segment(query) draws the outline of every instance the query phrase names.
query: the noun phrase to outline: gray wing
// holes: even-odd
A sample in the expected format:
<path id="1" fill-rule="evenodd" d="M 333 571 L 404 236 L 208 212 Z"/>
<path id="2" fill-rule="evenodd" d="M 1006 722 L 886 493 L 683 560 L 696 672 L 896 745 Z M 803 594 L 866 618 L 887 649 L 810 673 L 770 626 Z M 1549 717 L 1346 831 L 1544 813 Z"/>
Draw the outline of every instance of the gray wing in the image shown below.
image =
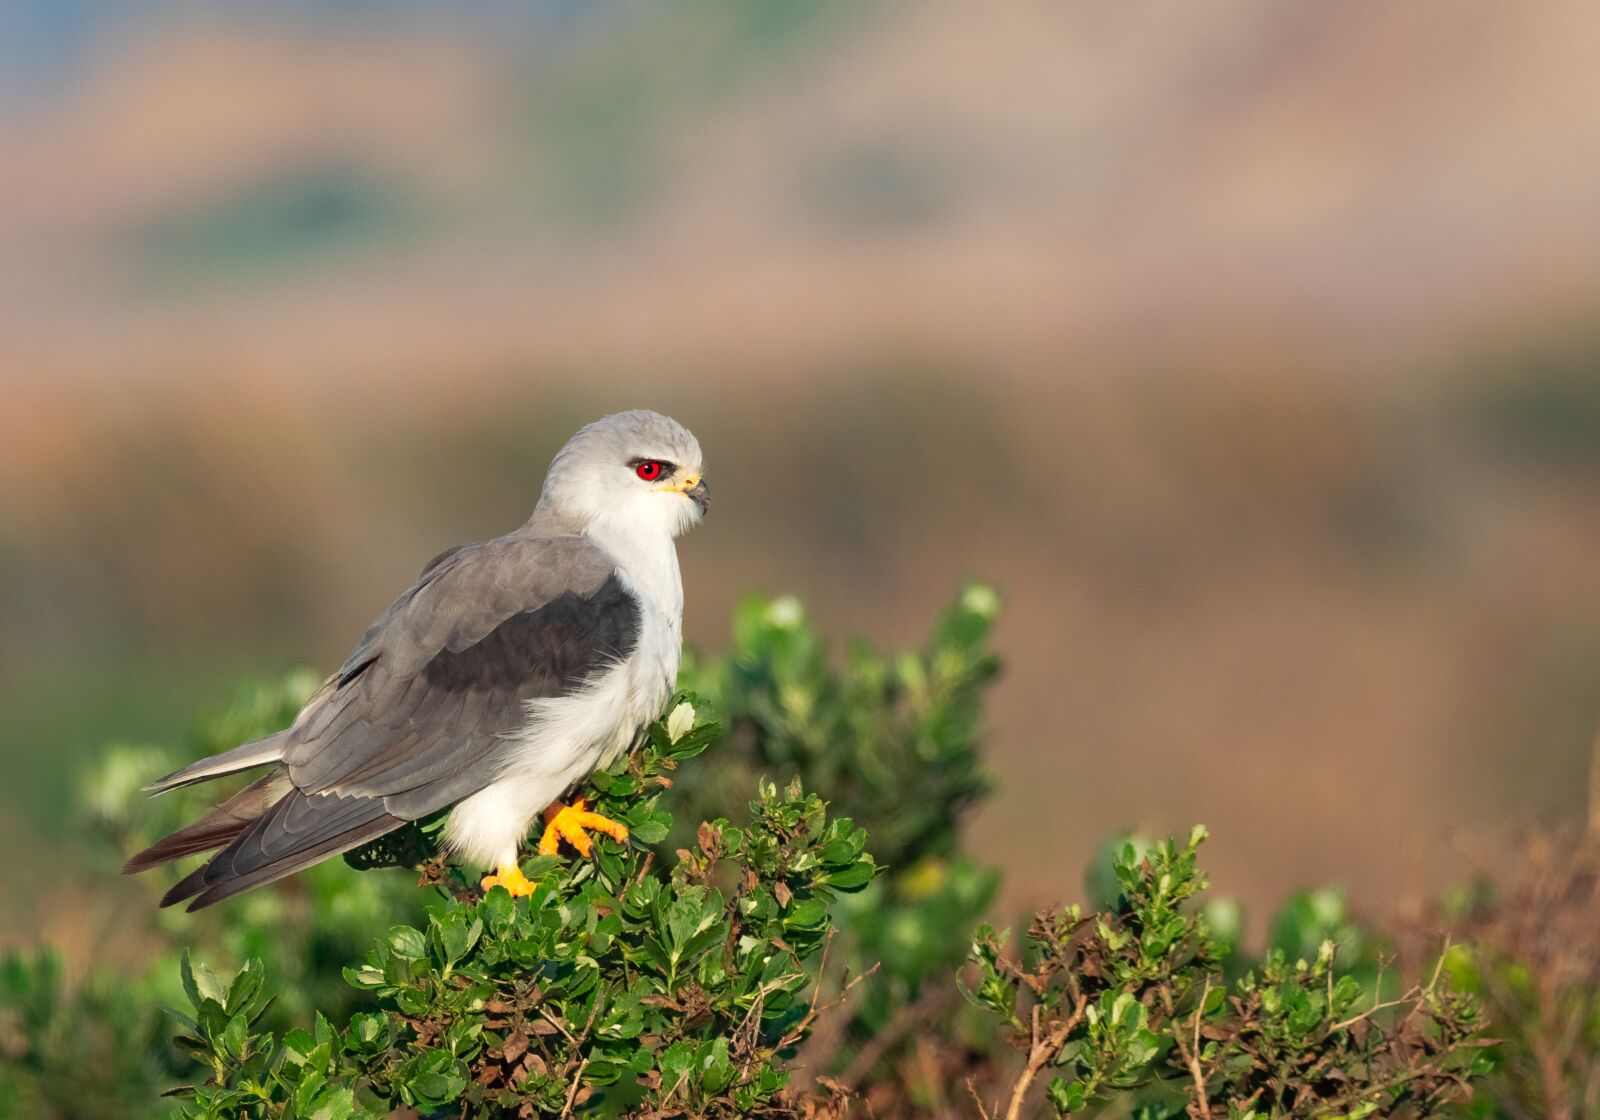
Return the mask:
<path id="1" fill-rule="evenodd" d="M 583 538 L 544 538 L 514 534 L 446 553 L 426 567 L 418 582 L 384 613 L 290 728 L 280 757 L 290 788 L 203 867 L 172 889 L 164 904 L 197 895 L 193 909 L 283 875 L 439 810 L 486 786 L 498 774 L 505 737 L 525 723 L 527 701 L 567 694 L 632 653 L 640 624 L 639 603 L 616 575 L 613 560 Z"/>
<path id="2" fill-rule="evenodd" d="M 282 756 L 296 788 L 312 793 L 385 797 L 389 810 L 415 819 L 481 788 L 491 778 L 504 735 L 522 726 L 526 701 L 570 693 L 606 666 L 631 655 L 639 629 L 638 603 L 616 576 L 611 558 L 582 538 L 532 539 L 505 538 L 454 552 L 431 567 L 422 581 L 390 609 L 341 670 L 329 695 L 298 720 Z"/>

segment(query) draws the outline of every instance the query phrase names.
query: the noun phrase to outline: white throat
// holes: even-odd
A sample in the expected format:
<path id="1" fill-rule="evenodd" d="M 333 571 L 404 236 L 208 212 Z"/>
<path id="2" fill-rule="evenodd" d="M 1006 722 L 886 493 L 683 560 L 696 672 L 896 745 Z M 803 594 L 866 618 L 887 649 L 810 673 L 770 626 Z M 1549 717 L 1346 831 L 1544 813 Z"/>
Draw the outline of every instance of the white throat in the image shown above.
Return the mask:
<path id="1" fill-rule="evenodd" d="M 680 569 L 673 536 L 662 527 L 632 519 L 601 515 L 590 522 L 584 533 L 618 562 L 619 569 L 636 591 L 648 597 L 655 608 L 660 611 L 675 637 L 681 635 L 683 594 Z"/>

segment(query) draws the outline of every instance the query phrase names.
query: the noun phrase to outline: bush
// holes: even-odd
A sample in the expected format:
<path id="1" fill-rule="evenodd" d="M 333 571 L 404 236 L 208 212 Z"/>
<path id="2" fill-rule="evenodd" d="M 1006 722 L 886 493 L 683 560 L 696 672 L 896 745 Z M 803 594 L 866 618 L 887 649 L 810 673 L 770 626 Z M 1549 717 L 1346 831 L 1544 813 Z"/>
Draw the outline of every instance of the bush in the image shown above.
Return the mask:
<path id="1" fill-rule="evenodd" d="M 540 887 L 530 899 L 514 900 L 501 887 L 464 901 L 442 888 L 423 926 L 395 925 L 346 977 L 352 987 L 378 997 L 377 1010 L 357 1014 L 339 1028 L 319 1013 L 313 1027 L 276 1035 L 259 1027 L 267 1006 L 261 964 L 251 961 L 227 985 L 185 963 L 185 986 L 191 1008 L 182 1042 L 212 1075 L 184 1093 L 194 1098 L 192 1115 L 210 1118 L 378 1116 L 400 1107 L 450 1114 L 540 1116 L 588 1106 L 642 1110 L 657 1116 L 729 1116 L 779 1112 L 787 1075 L 781 1058 L 807 1036 L 817 1016 L 805 963 L 824 950 L 831 931 L 828 912 L 837 892 L 864 888 L 876 871 L 863 832 L 792 783 L 785 791 L 762 782 L 745 828 L 722 819 L 700 826 L 696 851 L 679 851 L 669 874 L 655 869 L 651 853 L 602 840 L 593 861 L 573 865 L 542 856 L 526 867 Z M 625 821 L 640 839 L 664 836 L 670 824 L 658 801 L 679 761 L 705 750 L 718 730 L 683 699 L 638 753 L 597 777 L 598 811 Z"/>
<path id="2" fill-rule="evenodd" d="M 904 1059 L 917 1034 L 960 1034 L 968 1014 L 951 980 L 965 956 L 971 931 L 990 906 L 1000 881 L 997 873 L 964 854 L 962 818 L 992 785 L 982 766 L 978 734 L 984 693 L 998 675 L 999 663 L 986 642 L 999 605 L 992 589 L 972 584 L 941 613 L 924 648 L 892 655 L 854 641 L 839 668 L 794 598 L 750 598 L 735 615 L 732 647 L 724 657 L 706 662 L 691 659 L 683 678 L 725 715 L 729 732 L 716 749 L 717 764 L 681 784 L 687 820 L 715 814 L 760 774 L 793 775 L 868 830 L 882 873 L 862 892 L 842 901 L 836 919 L 843 933 L 822 983 L 836 991 L 845 976 L 877 969 L 807 1047 L 800 1059 L 804 1083 L 825 1075 L 844 1090 L 874 1084 L 881 1097 L 924 1097 L 926 1072 L 909 1068 Z M 986 1036 L 974 1042 L 984 1049 L 994 1040 Z"/>
<path id="3" fill-rule="evenodd" d="M 1558 1120 L 1600 1116 L 1600 891 L 1600 835 L 1542 832 L 1529 838 L 1518 870 L 1504 886 L 1485 881 L 1454 899 L 1439 920 L 1453 926 L 1462 942 L 1446 963 L 1456 983 L 1482 1000 L 1492 1020 L 1498 1074 L 1487 1081 L 1477 1105 L 1480 1115 L 1511 1118 L 1537 1116 Z"/>
<path id="4" fill-rule="evenodd" d="M 630 845 L 600 841 L 593 861 L 532 860 L 525 869 L 541 886 L 528 900 L 479 891 L 433 854 L 438 821 L 408 828 L 379 844 L 323 865 L 200 914 L 155 910 L 159 876 L 128 884 L 128 943 L 147 946 L 148 966 L 120 976 L 99 968 L 70 983 L 48 953 L 9 957 L 0 973 L 0 1115 L 73 1117 L 187 1115 L 238 1117 L 837 1114 L 851 1105 L 878 1117 L 1104 1111 L 1143 1117 L 1433 1114 L 1485 1069 L 1473 1003 L 1453 993 L 1454 966 L 1405 988 L 1381 962 L 1382 940 L 1350 923 L 1338 896 L 1319 891 L 1293 898 L 1274 924 L 1273 951 L 1253 962 L 1240 947 L 1238 907 L 1202 898 L 1196 844 L 1116 841 L 1096 858 L 1090 878 L 1096 913 L 1070 908 L 1036 914 L 1014 959 L 993 930 L 973 932 L 992 906 L 999 875 L 964 852 L 960 818 L 989 789 L 977 740 L 983 694 L 999 668 L 986 642 L 997 599 L 973 586 L 945 610 L 923 650 L 888 656 L 858 642 L 838 667 L 794 600 L 751 600 L 740 609 L 726 657 L 685 660 L 684 689 L 642 751 L 592 780 L 601 811 L 629 823 Z M 152 775 L 286 724 L 316 682 L 306 673 L 247 689 L 185 749 L 122 745 L 109 751 L 84 786 L 84 806 L 105 847 L 104 871 L 216 797 L 215 790 L 181 790 L 150 803 L 137 790 Z"/>
<path id="5" fill-rule="evenodd" d="M 1230 988 L 1219 976 L 1219 953 L 1202 916 L 1186 904 L 1207 885 L 1195 862 L 1205 831 L 1197 827 L 1183 847 L 1166 840 L 1143 855 L 1128 843 L 1114 859 L 1121 895 L 1113 909 L 1087 917 L 1076 905 L 1034 916 L 1023 962 L 1007 960 L 992 929 L 981 929 L 971 953 L 979 979 L 970 997 L 1000 1018 L 1026 1058 L 1001 1110 L 977 1104 L 984 1115 L 1021 1116 L 1031 1084 L 1046 1070 L 1055 1071 L 1047 1087 L 1048 1100 L 1059 1115 L 1078 1113 L 1115 1095 L 1142 1091 L 1138 1115 L 1207 1118 L 1433 1116 L 1467 1096 L 1468 1080 L 1488 1070 L 1477 1039 L 1478 1009 L 1472 998 L 1454 992 L 1437 968 L 1428 982 L 1391 999 L 1334 970 L 1335 944 L 1324 939 L 1312 960 L 1287 958 L 1278 948 Z"/>

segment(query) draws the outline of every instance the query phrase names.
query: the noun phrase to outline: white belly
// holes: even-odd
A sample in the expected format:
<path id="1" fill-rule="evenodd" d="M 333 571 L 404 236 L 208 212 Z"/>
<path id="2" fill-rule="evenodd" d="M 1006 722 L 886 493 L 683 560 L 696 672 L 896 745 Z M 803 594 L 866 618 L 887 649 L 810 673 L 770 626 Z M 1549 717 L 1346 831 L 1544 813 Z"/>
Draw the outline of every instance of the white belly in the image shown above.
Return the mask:
<path id="1" fill-rule="evenodd" d="M 640 626 L 632 655 L 572 695 L 529 701 L 527 722 L 508 744 L 506 767 L 494 782 L 458 803 L 452 811 L 445 831 L 448 847 L 477 866 L 502 866 L 516 859 L 520 844 L 539 813 L 597 768 L 612 763 L 633 743 L 640 729 L 659 715 L 674 687 L 681 649 L 681 615 L 671 617 L 649 593 L 643 593 L 624 577 L 641 604 Z"/>

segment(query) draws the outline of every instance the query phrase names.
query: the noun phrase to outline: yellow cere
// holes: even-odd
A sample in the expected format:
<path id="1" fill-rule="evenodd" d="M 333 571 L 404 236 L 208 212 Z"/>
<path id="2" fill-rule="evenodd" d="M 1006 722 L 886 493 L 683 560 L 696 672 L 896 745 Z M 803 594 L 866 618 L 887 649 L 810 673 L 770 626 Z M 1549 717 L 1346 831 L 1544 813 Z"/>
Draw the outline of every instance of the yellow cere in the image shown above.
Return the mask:
<path id="1" fill-rule="evenodd" d="M 665 492 L 685 492 L 699 483 L 700 479 L 700 474 L 689 474 L 656 489 Z"/>

